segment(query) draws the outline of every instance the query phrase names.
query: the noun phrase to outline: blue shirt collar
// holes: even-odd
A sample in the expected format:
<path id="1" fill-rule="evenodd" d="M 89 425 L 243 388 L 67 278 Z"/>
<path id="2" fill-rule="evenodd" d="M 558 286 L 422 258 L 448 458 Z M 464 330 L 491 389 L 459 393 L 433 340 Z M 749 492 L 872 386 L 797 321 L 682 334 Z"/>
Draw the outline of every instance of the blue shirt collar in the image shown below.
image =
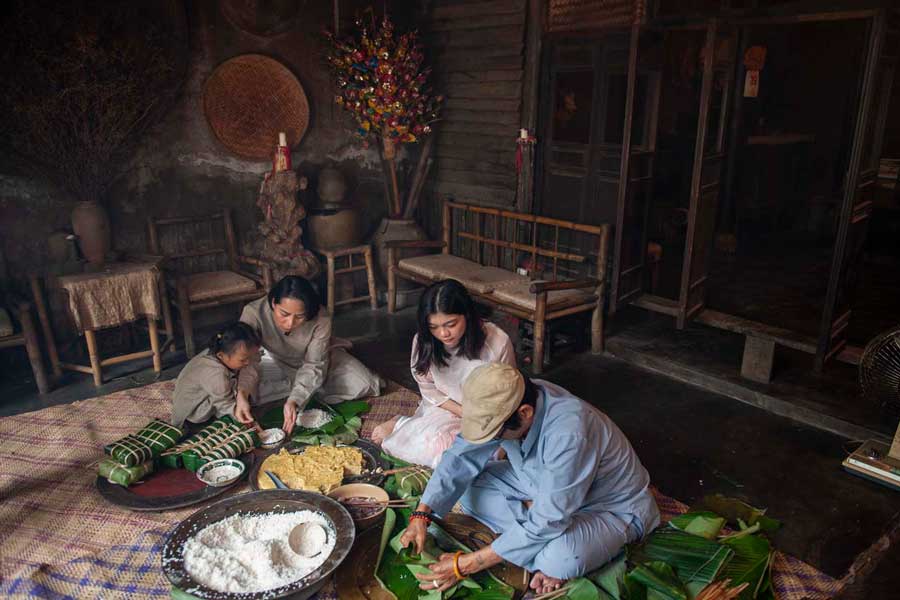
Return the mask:
<path id="1" fill-rule="evenodd" d="M 521 446 L 523 457 L 528 455 L 535 445 L 540 435 L 540 431 L 542 427 L 546 409 L 545 393 L 542 387 L 536 385 L 537 393 L 535 408 L 534 420 Z"/>

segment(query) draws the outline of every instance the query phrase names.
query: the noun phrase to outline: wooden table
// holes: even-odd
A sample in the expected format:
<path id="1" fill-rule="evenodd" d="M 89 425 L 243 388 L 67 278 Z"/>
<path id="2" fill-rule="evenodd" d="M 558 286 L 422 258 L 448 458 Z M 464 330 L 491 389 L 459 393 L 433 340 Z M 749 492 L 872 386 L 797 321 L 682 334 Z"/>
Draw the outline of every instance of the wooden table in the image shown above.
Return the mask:
<path id="1" fill-rule="evenodd" d="M 102 368 L 140 358 L 152 357 L 154 371 L 161 372 L 161 354 L 174 342 L 173 327 L 164 283 L 158 261 L 134 263 L 108 263 L 103 271 L 60 277 L 55 284 L 68 292 L 70 312 L 77 326 L 84 334 L 91 366 L 60 361 L 45 303 L 40 279 L 32 275 L 31 283 L 39 318 L 46 338 L 50 360 L 55 377 L 61 376 L 63 369 L 92 374 L 96 387 L 102 384 Z M 122 325 L 146 317 L 151 348 L 147 350 L 101 359 L 95 332 L 100 329 Z M 157 320 L 162 316 L 167 337 L 161 346 L 159 338 Z M 96 310 L 101 301 L 97 298 L 105 299 L 103 310 Z"/>

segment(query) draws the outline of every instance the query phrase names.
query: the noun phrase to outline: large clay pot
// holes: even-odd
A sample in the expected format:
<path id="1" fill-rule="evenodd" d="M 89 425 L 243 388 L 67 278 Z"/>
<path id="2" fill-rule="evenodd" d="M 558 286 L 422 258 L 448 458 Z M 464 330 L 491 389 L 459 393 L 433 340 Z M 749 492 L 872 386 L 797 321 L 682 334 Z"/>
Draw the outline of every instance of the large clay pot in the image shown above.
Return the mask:
<path id="1" fill-rule="evenodd" d="M 311 209 L 306 218 L 306 226 L 308 237 L 308 245 L 313 249 L 332 249 L 358 245 L 361 241 L 360 213 L 356 207 L 335 210 L 321 209 Z"/>
<path id="2" fill-rule="evenodd" d="M 94 201 L 77 202 L 71 216 L 73 230 L 78 239 L 78 243 L 82 253 L 89 262 L 98 266 L 104 264 L 111 247 L 111 240 L 109 219 L 105 210 L 100 204 Z"/>
<path id="3" fill-rule="evenodd" d="M 384 246 L 386 242 L 397 240 L 424 240 L 428 239 L 426 234 L 413 219 L 400 219 L 384 218 L 379 225 L 373 237 L 374 249 L 379 271 L 382 281 L 387 281 L 387 252 Z M 398 278 L 397 283 L 397 307 L 400 308 L 414 303 L 421 287 L 414 283 Z M 399 259 L 427 254 L 427 250 L 421 249 L 405 249 L 399 251 Z"/>
<path id="4" fill-rule="evenodd" d="M 342 172 L 335 168 L 331 167 L 326 167 L 320 171 L 318 177 L 317 194 L 319 198 L 319 207 L 324 208 L 336 208 L 343 207 L 347 189 L 347 182 Z"/>

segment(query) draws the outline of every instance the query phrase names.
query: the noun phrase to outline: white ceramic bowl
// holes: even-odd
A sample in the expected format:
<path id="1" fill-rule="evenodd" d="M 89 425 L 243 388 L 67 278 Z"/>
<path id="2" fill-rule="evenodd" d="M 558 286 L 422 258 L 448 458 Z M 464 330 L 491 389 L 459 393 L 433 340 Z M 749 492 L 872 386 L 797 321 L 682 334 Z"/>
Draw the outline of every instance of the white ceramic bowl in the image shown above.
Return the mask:
<path id="1" fill-rule="evenodd" d="M 263 431 L 261 437 L 260 435 L 262 449 L 271 449 L 280 445 L 285 441 L 286 435 L 283 429 L 277 428 L 271 428 Z"/>
<path id="2" fill-rule="evenodd" d="M 197 477 L 206 484 L 213 487 L 224 487 L 230 485 L 239 479 L 242 475 L 246 467 L 242 461 L 235 459 L 218 459 L 205 464 L 196 473 Z"/>

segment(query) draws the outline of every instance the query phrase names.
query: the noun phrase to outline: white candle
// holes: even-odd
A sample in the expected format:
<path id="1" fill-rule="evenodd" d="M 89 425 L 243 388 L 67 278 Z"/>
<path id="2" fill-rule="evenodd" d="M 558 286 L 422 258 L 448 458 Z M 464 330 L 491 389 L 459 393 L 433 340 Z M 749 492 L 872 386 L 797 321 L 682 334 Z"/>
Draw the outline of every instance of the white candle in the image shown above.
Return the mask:
<path id="1" fill-rule="evenodd" d="M 528 138 L 528 134 L 527 129 L 523 128 L 522 128 L 520 130 L 520 139 L 526 139 Z"/>
<path id="2" fill-rule="evenodd" d="M 279 135 L 279 145 L 282 146 L 287 146 L 286 133 L 284 132 L 280 132 Z"/>

